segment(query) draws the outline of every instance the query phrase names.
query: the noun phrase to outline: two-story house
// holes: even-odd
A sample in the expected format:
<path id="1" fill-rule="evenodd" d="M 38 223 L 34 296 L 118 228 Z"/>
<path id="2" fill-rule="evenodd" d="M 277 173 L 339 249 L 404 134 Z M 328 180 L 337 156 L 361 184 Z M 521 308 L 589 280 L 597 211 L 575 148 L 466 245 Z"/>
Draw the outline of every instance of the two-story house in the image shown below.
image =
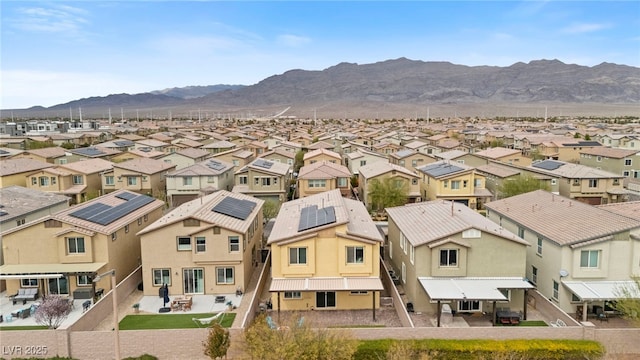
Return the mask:
<path id="1" fill-rule="evenodd" d="M 344 166 L 337 163 L 322 161 L 301 167 L 299 173 L 297 180 L 297 184 L 298 196 L 301 198 L 335 189 L 339 189 L 343 196 L 351 196 L 351 184 L 350 179 L 351 175 L 348 169 Z"/>
<path id="2" fill-rule="evenodd" d="M 283 203 L 267 242 L 271 249 L 272 261 L 270 292 L 271 300 L 275 310 L 328 310 L 373 309 L 375 318 L 375 309 L 379 307 L 379 295 L 383 288 L 380 276 L 380 246 L 383 239 L 362 203 L 342 197 L 339 190 L 335 190 Z"/>
<path id="3" fill-rule="evenodd" d="M 501 147 L 497 147 L 493 148 L 490 148 L 480 151 L 475 152 L 473 155 L 485 161 L 482 163 L 478 163 L 471 161 L 467 161 L 466 164 L 473 166 L 478 166 L 486 164 L 490 161 L 494 161 L 517 165 L 522 166 L 527 166 L 531 165 L 531 158 L 525 156 L 518 150 Z"/>
<path id="4" fill-rule="evenodd" d="M 461 163 L 446 161 L 433 162 L 418 169 L 421 179 L 420 192 L 423 199 L 430 200 L 442 199 L 451 200 L 462 203 L 473 209 L 482 209 L 482 205 L 486 200 L 491 198 L 492 194 L 485 188 L 485 177 L 477 172 L 473 167 Z"/>
<path id="5" fill-rule="evenodd" d="M 640 178 L 640 150 L 623 149 L 604 147 L 597 147 L 581 151 L 580 156 L 579 164 L 602 170 L 616 174 L 621 175 L 626 178 Z"/>
<path id="6" fill-rule="evenodd" d="M 166 154 L 158 159 L 167 163 L 176 165 L 175 170 L 180 170 L 184 168 L 188 167 L 203 161 L 211 154 L 207 151 L 202 149 L 190 148 L 185 148 L 172 153 Z"/>
<path id="7" fill-rule="evenodd" d="M 341 164 L 341 158 L 340 154 L 334 152 L 323 148 L 310 151 L 304 154 L 303 158 L 303 162 L 304 166 L 309 165 L 320 162 L 327 162 L 337 164 Z"/>
<path id="8" fill-rule="evenodd" d="M 515 310 L 523 310 L 526 297 L 526 289 L 533 288 L 525 279 L 527 243 L 521 238 L 493 223 L 480 214 L 462 204 L 451 201 L 436 200 L 386 209 L 389 217 L 388 238 L 385 254 L 399 278 L 408 300 L 415 310 L 440 315 L 440 307 L 443 302 L 451 303 L 452 310 L 460 312 L 496 312 L 496 302 L 501 307 L 509 307 Z"/>
<path id="9" fill-rule="evenodd" d="M 423 166 L 437 161 L 433 156 L 418 152 L 414 150 L 408 149 L 404 149 L 389 155 L 389 162 L 406 168 L 411 171 L 418 173 L 417 169 Z"/>
<path id="10" fill-rule="evenodd" d="M 374 183 L 391 183 L 392 185 L 406 190 L 406 203 L 416 202 L 420 196 L 420 191 L 419 176 L 411 171 L 401 166 L 385 162 L 376 162 L 372 164 L 360 167 L 358 181 L 358 195 L 368 209 L 377 210 L 384 210 L 377 208 L 380 204 L 374 204 L 371 194 Z"/>
<path id="11" fill-rule="evenodd" d="M 631 275 L 640 275 L 640 238 L 637 233 L 640 228 L 640 219 L 620 215 L 579 201 L 540 190 L 507 198 L 486 204 L 488 218 L 500 226 L 518 235 L 530 244 L 527 254 L 527 277 L 543 295 L 555 303 L 564 311 L 570 313 L 578 312 L 578 305 L 582 306 L 583 320 L 587 317 L 587 307 L 595 305 L 603 306 L 605 300 L 613 300 L 611 296 L 617 283 L 631 280 Z M 604 290 L 606 288 L 609 297 L 599 298 L 594 294 L 587 296 L 580 290 L 585 287 Z"/>
<path id="12" fill-rule="evenodd" d="M 175 165 L 166 163 L 160 160 L 148 159 L 136 159 L 125 162 L 114 164 L 112 170 L 103 173 L 102 180 L 102 186 L 103 192 L 107 193 L 116 190 L 124 189 L 153 196 L 164 196 L 166 187 L 166 178 L 167 173 L 174 169 Z"/>
<path id="13" fill-rule="evenodd" d="M 271 161 L 283 163 L 289 165 L 293 169 L 295 162 L 295 153 L 287 151 L 280 149 L 273 149 L 275 150 L 268 151 L 262 154 L 261 158 Z"/>
<path id="14" fill-rule="evenodd" d="M 54 167 L 54 165 L 36 160 L 28 159 L 21 159 L 11 158 L 9 159 L 3 159 L 0 163 L 0 188 L 2 188 L 14 185 L 25 187 L 27 186 L 27 175 L 36 171 Z"/>
<path id="15" fill-rule="evenodd" d="M 222 190 L 183 204 L 139 232 L 141 245 L 144 288 L 144 295 L 157 295 L 159 286 L 167 285 L 170 295 L 195 294 L 227 294 L 246 289 L 253 273 L 260 259 L 260 244 L 263 229 L 262 212 L 263 200 Z"/>
<path id="16" fill-rule="evenodd" d="M 252 196 L 264 200 L 271 200 L 279 204 L 286 201 L 290 185 L 290 166 L 286 164 L 280 163 L 258 158 L 253 161 L 235 173 L 235 184 L 233 192 Z"/>
<path id="17" fill-rule="evenodd" d="M 166 177 L 166 193 L 170 206 L 177 206 L 200 196 L 220 190 L 225 190 L 230 191 L 234 185 L 234 167 L 232 164 L 214 159 L 209 159 L 179 170 L 169 172 Z"/>
<path id="18" fill-rule="evenodd" d="M 94 297 L 96 287 L 109 291 L 111 287 L 110 278 L 105 278 L 94 284 L 93 280 L 97 274 L 115 268 L 117 281 L 124 279 L 140 265 L 140 243 L 136 232 L 162 216 L 163 202 L 147 196 L 135 194 L 127 191 L 117 191 L 39 219 L 2 233 L 4 265 L 0 266 L 0 273 L 12 277 L 6 280 L 8 293 L 16 293 L 19 288 L 38 288 L 41 296 L 52 294 L 69 295 L 77 299 Z"/>
<path id="19" fill-rule="evenodd" d="M 371 151 L 362 149 L 360 149 L 347 153 L 345 153 L 343 158 L 344 164 L 349 170 L 353 175 L 358 175 L 361 167 L 372 164 L 378 162 L 384 162 L 388 164 L 389 160 L 388 156 Z"/>

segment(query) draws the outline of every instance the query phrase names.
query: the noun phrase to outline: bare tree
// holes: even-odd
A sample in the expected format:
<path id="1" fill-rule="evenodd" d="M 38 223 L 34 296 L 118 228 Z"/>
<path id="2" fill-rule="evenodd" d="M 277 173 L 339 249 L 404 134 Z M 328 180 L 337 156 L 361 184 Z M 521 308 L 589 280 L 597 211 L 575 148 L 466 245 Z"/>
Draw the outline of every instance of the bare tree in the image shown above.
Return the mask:
<path id="1" fill-rule="evenodd" d="M 209 328 L 208 335 L 206 341 L 203 341 L 204 353 L 207 356 L 212 359 L 216 359 L 224 357 L 226 358 L 227 352 L 230 345 L 230 334 L 228 330 L 224 328 L 218 323 L 214 322 Z"/>
<path id="2" fill-rule="evenodd" d="M 47 296 L 40 304 L 35 313 L 35 321 L 39 324 L 48 326 L 51 329 L 57 329 L 68 316 L 71 311 L 71 306 L 68 299 L 58 296 Z"/>

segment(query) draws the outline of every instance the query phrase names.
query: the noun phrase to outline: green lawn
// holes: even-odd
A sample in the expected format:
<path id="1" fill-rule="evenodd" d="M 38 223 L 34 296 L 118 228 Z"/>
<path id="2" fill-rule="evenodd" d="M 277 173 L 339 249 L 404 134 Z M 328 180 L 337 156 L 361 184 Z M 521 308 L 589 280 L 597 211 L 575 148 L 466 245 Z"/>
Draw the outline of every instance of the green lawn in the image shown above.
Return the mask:
<path id="1" fill-rule="evenodd" d="M 23 330 L 45 330 L 49 328 L 46 326 L 35 325 L 33 326 L 4 326 L 0 327 L 0 331 Z"/>
<path id="2" fill-rule="evenodd" d="M 207 318 L 212 316 L 216 313 L 201 313 L 199 314 L 150 314 L 128 315 L 120 322 L 119 327 L 120 330 L 162 329 L 177 329 L 190 328 L 207 327 L 192 320 L 194 318 Z M 231 327 L 237 313 L 225 313 L 220 324 L 224 327 L 227 328 Z"/>
<path id="3" fill-rule="evenodd" d="M 524 320 L 519 322 L 518 326 L 540 327 L 548 327 L 548 325 L 545 321 L 539 320 Z M 501 324 L 497 324 L 494 326 L 504 326 Z M 513 325 L 509 325 L 507 326 L 511 326 Z"/>

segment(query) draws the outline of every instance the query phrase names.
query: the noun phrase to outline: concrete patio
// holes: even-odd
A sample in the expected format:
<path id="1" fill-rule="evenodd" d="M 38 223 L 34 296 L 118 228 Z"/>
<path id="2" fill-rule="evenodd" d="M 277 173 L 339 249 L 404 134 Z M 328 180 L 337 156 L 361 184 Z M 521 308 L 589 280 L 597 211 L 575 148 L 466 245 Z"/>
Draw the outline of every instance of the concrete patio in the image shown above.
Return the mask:
<path id="1" fill-rule="evenodd" d="M 43 301 L 41 297 L 33 301 L 28 301 L 24 305 L 21 300 L 14 305 L 6 292 L 2 292 L 0 295 L 0 313 L 3 317 L 3 321 L 0 325 L 0 327 L 11 326 L 36 326 L 40 325 L 36 323 L 33 310 L 27 318 L 18 318 L 14 316 L 10 315 L 24 309 L 29 308 L 33 309 L 32 305 L 36 305 Z M 68 317 L 64 320 L 61 326 L 65 326 L 71 324 L 83 315 L 83 303 L 87 300 L 83 299 L 73 300 L 73 305 L 72 310 Z"/>

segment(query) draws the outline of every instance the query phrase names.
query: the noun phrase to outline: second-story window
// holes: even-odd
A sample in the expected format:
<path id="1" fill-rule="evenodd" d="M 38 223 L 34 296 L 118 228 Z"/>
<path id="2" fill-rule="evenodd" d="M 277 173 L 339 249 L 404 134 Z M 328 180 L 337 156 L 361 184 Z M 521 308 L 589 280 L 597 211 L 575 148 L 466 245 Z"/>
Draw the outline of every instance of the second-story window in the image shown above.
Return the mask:
<path id="1" fill-rule="evenodd" d="M 289 248 L 289 264 L 306 264 L 307 262 L 307 248 L 305 247 L 296 247 L 294 248 Z"/>
<path id="2" fill-rule="evenodd" d="M 193 178 L 191 177 L 183 177 L 183 186 L 191 186 L 193 183 Z"/>
<path id="3" fill-rule="evenodd" d="M 360 246 L 350 246 L 346 248 L 347 264 L 363 264 L 364 262 L 364 247 Z"/>
<path id="4" fill-rule="evenodd" d="M 239 236 L 229 236 L 228 241 L 229 239 L 229 251 L 232 252 L 239 252 L 240 250 Z"/>
<path id="5" fill-rule="evenodd" d="M 129 186 L 133 186 L 137 184 L 137 178 L 132 176 L 128 177 L 127 178 L 127 183 Z"/>
<path id="6" fill-rule="evenodd" d="M 68 238 L 67 239 L 67 253 L 70 254 L 81 254 L 85 253 L 85 247 L 84 238 L 82 237 L 70 237 Z"/>
<path id="7" fill-rule="evenodd" d="M 177 240 L 177 250 L 180 251 L 187 251 L 191 250 L 191 238 L 189 237 L 178 237 Z"/>
<path id="8" fill-rule="evenodd" d="M 73 178 L 73 184 L 76 185 L 82 185 L 84 181 L 83 180 L 83 176 L 81 175 L 73 175 L 72 180 Z"/>
<path id="9" fill-rule="evenodd" d="M 458 250 L 456 249 L 444 249 L 440 250 L 440 266 L 443 267 L 454 267 L 458 266 Z"/>

